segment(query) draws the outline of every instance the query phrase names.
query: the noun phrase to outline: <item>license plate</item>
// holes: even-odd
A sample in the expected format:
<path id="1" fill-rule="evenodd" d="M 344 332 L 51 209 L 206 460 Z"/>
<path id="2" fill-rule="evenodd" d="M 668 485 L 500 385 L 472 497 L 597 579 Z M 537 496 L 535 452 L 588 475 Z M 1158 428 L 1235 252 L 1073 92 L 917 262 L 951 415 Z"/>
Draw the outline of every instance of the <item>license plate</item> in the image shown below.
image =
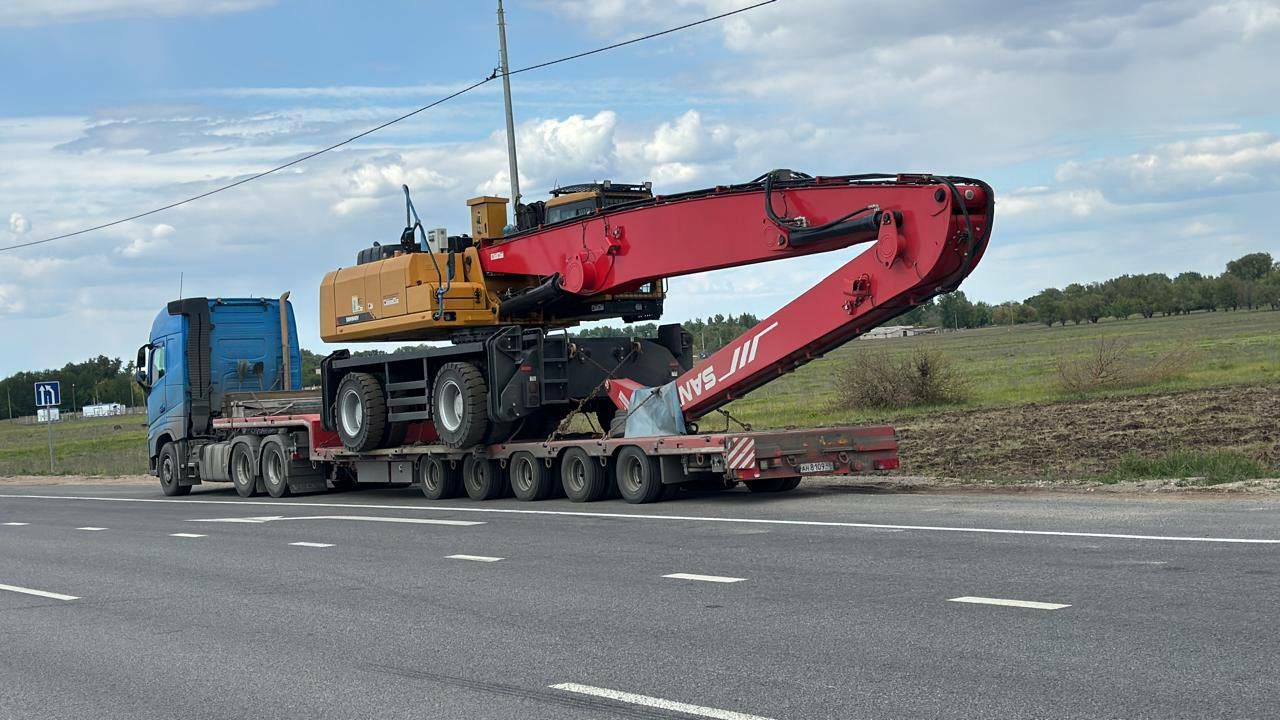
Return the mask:
<path id="1" fill-rule="evenodd" d="M 826 472 L 830 472 L 834 471 L 834 462 L 812 462 L 810 463 L 801 463 L 798 470 L 803 474 L 809 474 Z"/>

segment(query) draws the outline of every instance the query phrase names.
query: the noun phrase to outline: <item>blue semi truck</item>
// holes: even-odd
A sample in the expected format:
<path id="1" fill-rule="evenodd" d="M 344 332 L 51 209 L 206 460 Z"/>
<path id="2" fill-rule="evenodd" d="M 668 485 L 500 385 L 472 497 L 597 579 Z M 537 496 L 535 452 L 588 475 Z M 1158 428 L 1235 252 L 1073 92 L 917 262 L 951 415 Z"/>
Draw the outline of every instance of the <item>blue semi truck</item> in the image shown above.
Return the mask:
<path id="1" fill-rule="evenodd" d="M 344 381 L 355 372 L 370 373 L 383 395 L 375 399 L 390 408 L 402 401 L 395 381 L 399 365 L 449 359 L 452 348 L 428 348 L 403 355 L 383 354 L 372 364 L 340 350 L 325 358 L 314 388 L 304 389 L 301 355 L 292 306 L 286 293 L 280 298 L 191 298 L 172 302 L 156 316 L 148 341 L 138 349 L 136 379 L 147 395 L 149 465 L 166 495 L 184 495 L 203 483 L 231 483 L 242 497 L 344 489 L 362 483 L 418 485 L 430 500 L 461 495 L 480 500 L 510 495 L 526 501 L 562 496 L 578 502 L 620 496 L 630 502 L 647 502 L 672 497 L 682 484 L 732 486 L 741 482 L 757 493 L 793 490 L 804 476 L 850 474 L 898 467 L 896 432 L 888 426 L 620 437 L 610 433 L 549 434 L 545 439 L 501 441 L 461 448 L 440 443 L 428 410 L 417 421 L 385 426 L 379 448 L 360 452 L 345 446 L 333 423 L 343 421 L 336 407 Z M 602 339 L 597 342 L 639 342 Z"/>

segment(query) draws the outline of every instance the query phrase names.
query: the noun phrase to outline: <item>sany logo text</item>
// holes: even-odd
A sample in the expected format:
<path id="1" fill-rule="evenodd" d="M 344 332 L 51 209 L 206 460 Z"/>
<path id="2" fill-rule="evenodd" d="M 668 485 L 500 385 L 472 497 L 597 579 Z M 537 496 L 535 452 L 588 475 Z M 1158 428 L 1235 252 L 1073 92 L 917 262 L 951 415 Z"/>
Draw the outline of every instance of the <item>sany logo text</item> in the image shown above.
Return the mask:
<path id="1" fill-rule="evenodd" d="M 779 323 L 775 321 L 753 336 L 735 347 L 728 369 L 724 374 L 718 374 L 714 363 L 710 363 L 691 378 L 678 385 L 679 403 L 684 406 L 731 378 L 734 374 L 755 361 L 761 338 L 777 327 Z"/>

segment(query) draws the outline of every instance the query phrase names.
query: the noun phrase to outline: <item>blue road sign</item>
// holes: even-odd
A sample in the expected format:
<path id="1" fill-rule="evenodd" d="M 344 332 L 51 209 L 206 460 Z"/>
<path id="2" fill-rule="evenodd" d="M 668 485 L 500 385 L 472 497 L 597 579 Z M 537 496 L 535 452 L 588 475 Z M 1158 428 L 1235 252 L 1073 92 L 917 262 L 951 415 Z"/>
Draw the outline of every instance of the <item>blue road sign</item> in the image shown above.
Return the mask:
<path id="1" fill-rule="evenodd" d="M 55 407 L 60 406 L 61 402 L 60 397 L 60 385 L 59 381 L 46 381 L 34 383 L 36 407 Z"/>

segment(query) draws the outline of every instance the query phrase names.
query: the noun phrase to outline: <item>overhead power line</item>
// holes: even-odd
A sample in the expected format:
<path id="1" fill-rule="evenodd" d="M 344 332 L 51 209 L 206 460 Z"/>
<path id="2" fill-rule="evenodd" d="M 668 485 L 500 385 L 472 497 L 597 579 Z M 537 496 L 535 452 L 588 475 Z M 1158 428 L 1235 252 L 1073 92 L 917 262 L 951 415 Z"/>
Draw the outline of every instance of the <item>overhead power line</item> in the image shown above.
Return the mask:
<path id="1" fill-rule="evenodd" d="M 342 147 L 475 90 L 488 83 L 503 76 L 499 68 L 483 79 L 411 111 L 338 142 L 276 166 L 193 196 L 123 218 L 74 231 L 42 239 L 0 247 L 1 252 L 40 245 L 89 233 L 134 221 L 209 197 L 260 179 Z M 541 69 L 649 40 L 743 13 L 778 1 L 764 0 L 754 4 L 609 45 L 512 70 L 505 74 L 509 76 Z"/>

